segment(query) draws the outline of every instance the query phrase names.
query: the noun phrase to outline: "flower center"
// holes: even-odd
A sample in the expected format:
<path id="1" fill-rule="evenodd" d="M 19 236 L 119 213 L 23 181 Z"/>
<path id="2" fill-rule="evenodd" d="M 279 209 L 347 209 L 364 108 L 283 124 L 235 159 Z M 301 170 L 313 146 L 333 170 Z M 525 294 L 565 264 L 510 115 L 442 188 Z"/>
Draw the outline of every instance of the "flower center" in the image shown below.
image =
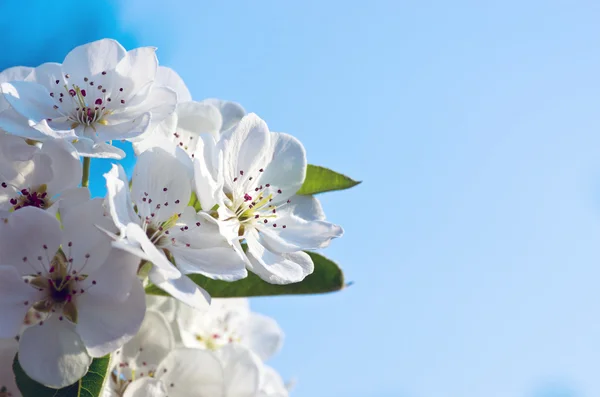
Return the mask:
<path id="1" fill-rule="evenodd" d="M 137 203 L 136 210 L 141 222 L 142 227 L 150 241 L 158 248 L 162 248 L 166 255 L 170 258 L 170 254 L 167 247 L 176 245 L 190 247 L 191 243 L 181 240 L 182 234 L 185 232 L 191 231 L 201 226 L 199 220 L 194 223 L 185 224 L 180 221 L 181 213 L 173 213 L 167 220 L 162 221 L 166 216 L 164 211 L 171 214 L 170 208 L 173 208 L 173 204 L 178 205 L 181 203 L 181 199 L 165 196 L 169 189 L 166 186 L 161 189 L 164 194 L 157 194 L 152 198 L 147 192 L 143 192 Z M 171 235 L 171 231 L 176 232 Z"/>
<path id="2" fill-rule="evenodd" d="M 53 107 L 59 114 L 71 122 L 71 128 L 76 128 L 80 126 L 92 128 L 94 131 L 97 124 L 107 125 L 109 116 L 115 112 L 121 106 L 125 104 L 124 96 L 125 92 L 124 88 L 120 88 L 115 93 L 111 92 L 101 84 L 102 76 L 106 76 L 107 72 L 103 72 L 96 77 L 101 81 L 93 81 L 84 76 L 84 86 L 73 84 L 64 84 L 61 89 L 55 92 L 50 92 L 50 96 L 53 98 L 55 103 Z M 60 86 L 62 80 L 55 80 L 56 85 Z M 70 76 L 66 73 L 65 80 L 68 80 Z M 48 119 L 47 122 L 52 122 L 52 119 Z"/>
<path id="3" fill-rule="evenodd" d="M 273 227 L 277 228 L 278 224 L 276 222 L 277 216 L 277 210 L 290 203 L 290 199 L 285 203 L 277 205 L 273 204 L 274 197 L 283 193 L 281 189 L 275 190 L 269 183 L 260 185 L 252 182 L 254 178 L 251 176 L 245 176 L 243 170 L 239 171 L 240 176 L 233 179 L 234 184 L 240 184 L 240 189 L 235 193 L 226 193 L 226 197 L 230 200 L 225 203 L 231 212 L 235 213 L 233 218 L 237 218 L 240 223 L 238 234 L 241 238 L 244 235 L 247 227 L 255 225 L 261 222 L 266 225 L 270 222 Z M 284 229 L 287 225 L 279 225 Z M 264 170 L 262 168 L 259 171 L 261 174 Z"/>
<path id="4" fill-rule="evenodd" d="M 37 256 L 37 263 L 42 266 L 43 271 L 39 271 L 39 266 L 35 265 L 25 256 L 22 261 L 31 266 L 35 273 L 25 277 L 24 281 L 43 293 L 43 298 L 32 305 L 34 312 L 26 318 L 26 324 L 43 318 L 44 315 L 49 316 L 57 312 L 61 321 L 65 318 L 73 323 L 77 323 L 77 308 L 74 301 L 76 297 L 84 293 L 97 282 L 94 280 L 86 282 L 88 275 L 82 273 L 91 254 L 85 254 L 86 261 L 79 271 L 72 269 L 73 257 L 67 256 L 63 250 L 59 249 L 50 262 L 45 265 L 43 256 Z M 72 243 L 68 242 L 68 248 L 72 247 Z M 31 303 L 25 300 L 25 306 Z M 83 288 L 84 281 L 88 288 Z M 48 248 L 44 244 L 44 249 Z M 44 324 L 41 320 L 39 324 Z"/>
<path id="5" fill-rule="evenodd" d="M 13 210 L 17 210 L 21 208 L 30 206 L 42 209 L 46 209 L 51 206 L 51 202 L 48 197 L 46 190 L 46 185 L 44 184 L 36 188 L 24 189 L 20 191 L 18 196 L 11 199 L 9 203 L 13 206 Z"/>
<path id="6" fill-rule="evenodd" d="M 196 334 L 195 336 L 196 340 L 204 346 L 208 350 L 214 351 L 230 343 L 239 343 L 241 339 L 232 332 L 231 333 L 224 332 L 224 334 L 215 333 L 208 335 Z"/>

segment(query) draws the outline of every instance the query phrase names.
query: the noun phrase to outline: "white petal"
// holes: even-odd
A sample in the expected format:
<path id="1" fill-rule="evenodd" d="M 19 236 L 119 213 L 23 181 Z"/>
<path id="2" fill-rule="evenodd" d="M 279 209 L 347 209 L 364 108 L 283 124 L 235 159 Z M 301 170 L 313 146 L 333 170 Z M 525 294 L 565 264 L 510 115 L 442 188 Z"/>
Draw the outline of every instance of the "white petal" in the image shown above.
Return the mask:
<path id="1" fill-rule="evenodd" d="M 272 368 L 268 366 L 263 366 L 262 371 L 262 377 L 261 382 L 260 391 L 257 397 L 288 397 L 289 393 L 280 375 Z"/>
<path id="2" fill-rule="evenodd" d="M 70 131 L 66 133 L 63 131 L 55 131 L 47 127 L 47 123 L 43 124 L 36 124 L 32 122 L 26 117 L 21 114 L 14 109 L 5 101 L 3 96 L 0 93 L 0 131 L 4 130 L 13 135 L 38 140 L 44 140 L 50 138 L 60 139 L 64 136 L 68 138 L 76 136 Z M 9 108 L 5 110 L 1 110 L 2 102 L 4 102 Z"/>
<path id="3" fill-rule="evenodd" d="M 192 207 L 187 207 L 182 214 L 177 224 L 170 231 L 170 237 L 174 240 L 169 240 L 170 244 L 164 246 L 173 254 L 177 266 L 184 274 L 199 273 L 211 278 L 220 280 L 233 281 L 246 277 L 247 273 L 243 257 L 239 255 L 221 234 L 219 226 L 212 217 L 206 214 L 196 214 Z"/>
<path id="4" fill-rule="evenodd" d="M 11 266 L 0 266 L 0 338 L 9 338 L 17 335 L 23 323 L 26 314 L 28 310 L 37 300 L 41 299 L 40 293 L 35 289 L 24 281 L 16 269 Z"/>
<path id="5" fill-rule="evenodd" d="M 194 161 L 194 186 L 197 197 L 200 203 L 205 210 L 209 210 L 218 204 L 221 205 L 223 201 L 222 197 L 223 193 L 222 154 L 217 152 L 215 140 L 209 135 L 202 135 L 199 139 L 199 143 Z"/>
<path id="6" fill-rule="evenodd" d="M 118 362 L 125 364 L 135 369 L 144 367 L 143 362 L 149 368 L 156 368 L 159 364 L 175 346 L 175 343 L 172 331 L 164 316 L 159 312 L 148 310 L 143 321 L 138 333 L 128 342 L 121 348 L 118 354 Z"/>
<path id="7" fill-rule="evenodd" d="M 54 178 L 52 166 L 52 158 L 48 155 L 44 153 L 39 152 L 34 155 L 33 161 L 34 163 L 34 169 L 27 177 L 24 185 L 21 185 L 26 188 L 32 188 L 37 187 L 50 181 Z M 18 166 L 17 164 L 14 165 Z"/>
<path id="8" fill-rule="evenodd" d="M 82 169 L 76 149 L 66 140 L 48 140 L 42 146 L 41 153 L 47 154 L 52 160 L 53 179 L 46 182 L 48 193 L 53 196 L 65 190 L 77 187 L 81 181 L 82 173 Z"/>
<path id="9" fill-rule="evenodd" d="M 125 57 L 126 51 L 117 41 L 110 39 L 103 39 L 76 47 L 68 53 L 63 62 L 63 69 L 65 73 L 73 75 L 81 79 L 94 76 L 104 71 L 108 71 L 114 69 L 119 62 Z"/>
<path id="10" fill-rule="evenodd" d="M 15 66 L 4 70 L 0 74 L 0 83 L 8 82 L 13 81 L 21 81 L 25 79 L 34 69 L 30 67 L 19 66 Z"/>
<path id="11" fill-rule="evenodd" d="M 89 189 L 83 187 L 75 188 L 63 191 L 55 204 L 58 203 L 59 208 L 59 212 L 64 212 L 71 208 L 76 207 L 90 200 L 91 196 Z M 111 220 L 110 224 L 113 224 L 113 228 L 114 230 L 114 225 Z M 63 218 L 60 220 L 64 222 Z"/>
<path id="12" fill-rule="evenodd" d="M 22 396 L 16 384 L 15 377 L 12 368 L 13 361 L 18 349 L 18 343 L 15 338 L 8 338 L 6 339 L 0 339 L 0 388 L 5 386 L 7 395 L 11 397 L 20 397 Z"/>
<path id="13" fill-rule="evenodd" d="M 295 138 L 288 134 L 272 132 L 271 135 L 271 145 L 269 162 L 264 168 L 264 172 L 260 174 L 258 181 L 259 185 L 271 184 L 270 190 L 266 190 L 265 196 L 273 192 L 274 202 L 284 202 L 290 197 L 296 193 L 303 184 L 306 174 L 307 163 L 305 150 L 301 143 Z M 282 194 L 277 192 L 282 190 Z"/>
<path id="14" fill-rule="evenodd" d="M 129 223 L 139 223 L 140 219 L 134 210 L 134 205 L 130 196 L 129 183 L 125 171 L 121 165 L 113 165 L 110 171 L 104 175 L 107 185 L 107 199 L 111 216 L 115 224 L 123 231 Z"/>
<path id="15" fill-rule="evenodd" d="M 135 336 L 139 330 L 145 315 L 145 293 L 140 281 L 133 280 L 132 287 L 127 298 L 121 302 L 102 300 L 88 293 L 83 294 L 77 298 L 78 320 L 76 327 L 76 331 L 80 336 L 87 348 L 89 354 L 93 357 L 101 357 L 114 351 Z"/>
<path id="16" fill-rule="evenodd" d="M 124 88 L 128 91 L 135 95 L 143 87 L 155 80 L 158 67 L 158 61 L 155 52 L 157 48 L 151 47 L 142 47 L 127 52 L 124 58 L 122 58 L 116 66 L 115 71 L 120 75 L 129 79 L 130 85 Z"/>
<path id="17" fill-rule="evenodd" d="M 73 384 L 85 375 L 91 363 L 92 359 L 87 353 L 84 345 L 79 336 L 74 330 L 74 325 L 65 320 L 60 321 L 57 316 L 52 316 L 41 325 L 35 325 L 26 329 L 20 339 L 19 354 L 19 361 L 26 374 L 34 380 L 44 385 L 55 388 L 61 388 Z"/>
<path id="18" fill-rule="evenodd" d="M 177 309 L 176 300 L 170 297 L 161 296 L 153 295 L 147 295 L 146 297 L 147 311 L 157 311 L 164 315 L 166 319 L 169 323 L 175 321 L 176 311 Z"/>
<path id="19" fill-rule="evenodd" d="M 207 103 L 212 105 L 218 108 L 221 114 L 222 118 L 222 122 L 221 131 L 225 131 L 233 127 L 240 122 L 242 118 L 246 115 L 245 109 L 239 104 L 234 102 L 211 98 L 202 101 L 203 103 Z"/>
<path id="20" fill-rule="evenodd" d="M 15 266 L 22 275 L 28 275 L 48 271 L 49 259 L 53 258 L 60 244 L 62 234 L 58 220 L 53 216 L 40 209 L 33 207 L 24 207 L 11 214 L 5 222 L 0 222 L 0 250 L 3 262 Z M 43 259 L 41 263 L 38 258 Z"/>
<path id="21" fill-rule="evenodd" d="M 35 137 L 31 132 L 29 135 L 25 135 L 25 132 L 19 134 L 25 136 L 30 136 L 35 140 L 37 136 L 41 137 L 39 139 L 43 141 L 51 139 L 66 139 L 71 142 L 75 142 L 78 140 L 82 140 L 89 141 L 89 139 L 81 137 L 78 137 L 73 129 L 63 130 L 59 130 L 51 128 L 48 124 L 47 119 L 43 119 L 38 122 L 28 121 L 29 130 L 35 131 Z"/>
<path id="22" fill-rule="evenodd" d="M 281 348 L 283 341 L 283 332 L 277 323 L 274 319 L 257 313 L 251 313 L 247 319 L 242 330 L 242 340 L 244 345 L 248 347 L 264 361 L 271 357 Z"/>
<path id="23" fill-rule="evenodd" d="M 167 397 L 167 390 L 164 384 L 161 380 L 145 377 L 136 380 L 128 385 L 122 397 Z"/>
<path id="24" fill-rule="evenodd" d="M 224 155 L 224 174 L 226 186 L 234 186 L 234 179 L 237 179 L 236 186 L 243 186 L 243 183 L 250 177 L 257 178 L 259 173 L 259 168 L 264 168 L 270 159 L 271 151 L 270 143 L 271 135 L 265 122 L 256 115 L 252 113 L 244 117 L 240 122 L 235 129 L 223 134 L 219 142 L 219 147 L 222 148 Z"/>
<path id="25" fill-rule="evenodd" d="M 263 226 L 259 226 L 260 236 L 260 242 L 270 250 L 281 253 L 292 252 L 309 249 L 319 249 L 327 247 L 333 238 L 341 237 L 343 234 L 343 230 L 340 226 L 324 221 L 307 221 L 292 214 L 284 215 L 280 214 L 277 219 L 278 224 L 282 225 L 286 225 L 286 229 L 280 227 L 276 228 L 270 228 Z"/>
<path id="26" fill-rule="evenodd" d="M 166 357 L 157 370 L 157 374 L 162 374 L 160 378 L 168 388 L 169 396 L 174 397 L 186 397 L 190 395 L 190 390 L 194 391 L 194 397 L 238 397 L 236 396 L 223 393 L 224 374 L 220 361 L 212 352 L 204 350 L 184 348 L 180 348 L 173 351 Z"/>
<path id="27" fill-rule="evenodd" d="M 253 397 L 257 394 L 260 383 L 260 369 L 262 365 L 259 358 L 248 349 L 238 345 L 230 344 L 218 350 L 216 353 L 222 363 L 224 371 L 224 379 L 227 396 L 244 397 Z"/>
<path id="28" fill-rule="evenodd" d="M 46 88 L 50 92 L 55 92 L 55 95 L 59 95 L 59 93 L 64 93 L 65 80 L 62 69 L 62 65 L 58 63 L 50 62 L 49 63 L 45 63 L 33 69 L 29 75 L 23 80 L 40 84 Z M 60 83 L 56 84 L 57 79 Z"/>
<path id="29" fill-rule="evenodd" d="M 7 134 L 0 134 L 0 148 L 2 155 L 2 160 L 5 159 L 10 162 L 17 161 L 24 161 L 31 160 L 35 154 L 41 150 L 36 146 L 27 144 L 22 138 Z"/>
<path id="30" fill-rule="evenodd" d="M 132 138 L 143 134 L 149 127 L 152 115 L 149 111 L 138 116 L 134 119 L 130 119 L 116 124 L 110 124 L 105 126 L 99 124 L 95 126 L 97 140 L 102 141 L 119 140 Z"/>
<path id="31" fill-rule="evenodd" d="M 177 266 L 184 274 L 193 274 L 198 273 L 215 280 L 222 280 L 231 282 L 247 277 L 247 272 L 245 268 L 245 262 L 232 247 L 214 247 L 216 248 L 195 249 L 173 248 L 171 251 L 174 255 Z"/>
<path id="32" fill-rule="evenodd" d="M 137 271 L 140 261 L 138 257 L 128 252 L 114 248 L 109 250 L 108 255 L 102 265 L 98 267 L 96 271 L 87 273 L 89 277 L 85 280 L 88 284 L 93 281 L 96 281 L 93 287 L 85 292 L 96 299 L 109 301 L 117 303 L 122 302 L 127 299 L 130 292 L 132 283 L 137 280 Z"/>
<path id="33" fill-rule="evenodd" d="M 94 272 L 104 264 L 111 249 L 111 239 L 97 227 L 99 226 L 106 230 L 111 230 L 113 226 L 112 222 L 104 216 L 103 199 L 94 199 L 66 209 L 61 212 L 63 224 L 63 232 L 62 243 L 63 249 L 68 259 L 73 259 L 71 263 L 71 270 L 79 272 L 85 269 L 85 274 L 90 274 Z"/>
<path id="34" fill-rule="evenodd" d="M 185 102 L 178 105 L 177 109 L 178 119 L 177 132 L 181 132 L 195 137 L 202 133 L 209 133 L 218 139 L 222 123 L 222 118 L 221 114 L 217 108 L 211 104 L 200 102 Z"/>
<path id="35" fill-rule="evenodd" d="M 207 310 L 210 305 L 210 296 L 206 291 L 199 287 L 190 279 L 187 276 L 183 275 L 176 279 L 166 279 L 154 266 L 149 273 L 149 280 L 158 287 L 168 293 L 173 297 L 190 306 L 199 310 Z"/>
<path id="36" fill-rule="evenodd" d="M 266 281 L 273 284 L 288 284 L 302 281 L 308 275 L 314 271 L 314 265 L 310 256 L 302 251 L 278 254 L 270 251 L 260 244 L 258 240 L 255 232 L 247 236 L 248 251 L 246 253 L 250 263 L 247 265 L 250 270 Z"/>
<path id="37" fill-rule="evenodd" d="M 165 86 L 170 88 L 174 90 L 177 94 L 179 103 L 191 101 L 192 97 L 187 87 L 181 78 L 173 69 L 159 65 L 155 80 L 155 85 Z"/>
<path id="38" fill-rule="evenodd" d="M 4 97 L 15 110 L 27 118 L 36 122 L 49 118 L 53 118 L 59 115 L 53 108 L 54 102 L 50 96 L 48 91 L 41 85 L 32 82 L 18 81 L 14 81 L 10 83 L 1 83 L 0 88 Z"/>
<path id="39" fill-rule="evenodd" d="M 124 151 L 119 148 L 108 143 L 102 142 L 95 143 L 95 142 L 89 139 L 85 138 L 79 138 L 73 145 L 77 151 L 80 156 L 96 158 L 116 159 L 117 160 L 123 159 L 126 155 Z"/>
<path id="40" fill-rule="evenodd" d="M 176 92 L 169 88 L 165 87 L 153 87 L 148 96 L 140 107 L 145 111 L 150 111 L 152 114 L 152 122 L 158 123 L 162 121 L 172 114 L 175 111 L 177 102 L 177 96 Z"/>
<path id="41" fill-rule="evenodd" d="M 176 112 L 173 113 L 160 122 L 159 123 L 153 122 L 152 124 L 145 133 L 139 136 L 129 139 L 129 141 L 133 143 L 135 154 L 138 155 L 144 151 L 156 146 L 160 146 L 161 145 L 152 144 L 158 139 L 170 139 L 176 131 L 178 117 Z"/>
<path id="42" fill-rule="evenodd" d="M 125 233 L 128 240 L 138 244 L 153 264 L 153 269 L 165 279 L 168 278 L 178 278 L 182 275 L 177 269 L 168 259 L 163 252 L 158 250 L 150 240 L 146 234 L 139 225 L 131 223 L 127 227 Z"/>
<path id="43" fill-rule="evenodd" d="M 309 195 L 295 195 L 290 198 L 290 203 L 285 205 L 283 209 L 278 212 L 291 213 L 303 219 L 308 221 L 325 220 L 326 216 L 319 201 L 315 196 Z"/>
<path id="44" fill-rule="evenodd" d="M 175 155 L 161 148 L 154 148 L 141 154 L 138 158 L 134 169 L 131 194 L 141 216 L 149 216 L 153 222 L 160 223 L 166 221 L 175 214 L 180 213 L 186 208 L 191 196 L 191 168 L 182 163 Z"/>

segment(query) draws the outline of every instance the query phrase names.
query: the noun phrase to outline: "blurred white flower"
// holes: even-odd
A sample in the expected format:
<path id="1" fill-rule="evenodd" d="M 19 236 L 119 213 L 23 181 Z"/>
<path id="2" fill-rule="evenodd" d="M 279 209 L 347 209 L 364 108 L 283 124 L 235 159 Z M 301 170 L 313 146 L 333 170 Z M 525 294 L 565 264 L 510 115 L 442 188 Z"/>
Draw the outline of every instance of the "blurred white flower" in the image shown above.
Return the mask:
<path id="1" fill-rule="evenodd" d="M 262 373 L 262 364 L 259 358 L 249 350 L 239 345 L 228 345 L 217 351 L 185 348 L 179 348 L 172 351 L 159 365 L 152 378 L 147 377 L 136 380 L 130 384 L 124 392 L 123 397 L 163 397 L 256 397 L 259 391 Z"/>
<path id="2" fill-rule="evenodd" d="M 162 361 L 174 348 L 175 344 L 171 327 L 167 320 L 160 312 L 149 309 L 137 335 L 115 353 L 112 361 L 114 364 L 108 381 L 103 393 L 103 397 L 113 397 L 122 396 L 134 380 L 155 376 L 159 365 Z"/>
<path id="3" fill-rule="evenodd" d="M 228 298 L 226 299 L 213 299 L 209 310 L 205 312 L 199 312 L 183 305 L 179 305 L 176 318 L 183 345 L 187 347 L 194 347 L 212 350 L 216 350 L 228 344 L 240 344 L 250 349 L 262 359 L 266 360 L 279 350 L 283 341 L 283 332 L 275 320 L 269 317 L 250 311 L 248 300 L 244 298 L 235 299 Z"/>

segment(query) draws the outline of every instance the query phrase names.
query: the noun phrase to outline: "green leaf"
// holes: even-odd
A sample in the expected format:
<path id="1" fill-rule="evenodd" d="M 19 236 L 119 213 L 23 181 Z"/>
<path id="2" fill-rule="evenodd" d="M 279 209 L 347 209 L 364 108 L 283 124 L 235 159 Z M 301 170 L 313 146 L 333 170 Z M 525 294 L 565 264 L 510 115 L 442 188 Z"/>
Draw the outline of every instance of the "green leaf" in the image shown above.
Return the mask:
<path id="1" fill-rule="evenodd" d="M 314 262 L 315 268 L 313 273 L 305 278 L 302 282 L 284 285 L 269 284 L 261 279 L 253 273 L 249 273 L 248 277 L 239 281 L 231 282 L 213 280 L 198 274 L 194 274 L 188 275 L 195 283 L 204 289 L 214 298 L 231 297 L 245 297 L 302 294 L 317 294 L 338 291 L 345 287 L 344 278 L 342 271 L 337 264 L 325 257 L 319 254 L 311 252 L 307 252 Z M 169 296 L 169 295 L 154 285 L 151 285 L 145 289 L 148 294 Z"/>
<path id="2" fill-rule="evenodd" d="M 97 397 L 101 395 L 103 383 L 109 371 L 109 367 L 110 355 L 94 359 L 86 375 L 76 383 L 67 387 L 58 390 L 46 387 L 36 382 L 27 376 L 21 367 L 16 355 L 13 364 L 13 370 L 15 374 L 16 382 L 21 392 L 24 397 Z"/>
<path id="3" fill-rule="evenodd" d="M 188 201 L 188 206 L 192 206 L 197 212 L 201 210 L 201 205 L 199 201 L 195 192 L 192 192 L 191 195 L 189 203 Z"/>
<path id="4" fill-rule="evenodd" d="M 362 182 L 356 181 L 346 176 L 326 168 L 309 164 L 307 168 L 307 174 L 304 182 L 297 194 L 302 195 L 312 195 L 320 193 L 351 188 Z"/>

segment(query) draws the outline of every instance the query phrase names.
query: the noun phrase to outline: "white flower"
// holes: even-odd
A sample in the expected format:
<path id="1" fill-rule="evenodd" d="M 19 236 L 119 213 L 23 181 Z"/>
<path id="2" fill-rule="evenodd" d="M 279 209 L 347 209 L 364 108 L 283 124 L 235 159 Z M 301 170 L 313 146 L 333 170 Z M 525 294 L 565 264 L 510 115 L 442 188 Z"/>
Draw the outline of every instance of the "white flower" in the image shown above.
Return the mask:
<path id="1" fill-rule="evenodd" d="M 54 131 L 73 131 L 77 137 L 92 139 L 96 144 L 88 154 L 78 149 L 81 155 L 100 157 L 122 158 L 124 154 L 121 150 L 105 144 L 106 141 L 132 138 L 145 132 L 151 121 L 159 122 L 174 111 L 177 100 L 175 90 L 155 85 L 158 63 L 153 46 L 126 51 L 117 41 L 104 39 L 77 47 L 68 54 L 62 63 L 45 63 L 36 68 L 22 81 L 14 81 L 0 85 L 5 98 L 16 112 L 25 117 L 28 121 L 21 129 L 8 122 L 4 124 L 0 113 L 0 127 L 13 134 L 28 137 L 31 125 L 42 132 L 48 128 Z"/>
<path id="2" fill-rule="evenodd" d="M 114 366 L 111 372 L 110 379 L 105 387 L 103 397 L 123 396 L 129 385 L 134 380 L 155 375 L 158 367 L 164 358 L 173 350 L 175 343 L 171 328 L 166 319 L 161 313 L 153 310 L 147 310 L 146 315 L 138 334 L 114 354 L 113 360 Z"/>
<path id="3" fill-rule="evenodd" d="M 154 378 L 142 378 L 131 383 L 124 392 L 123 397 L 186 397 L 256 397 L 261 383 L 262 364 L 259 358 L 249 350 L 237 345 L 228 345 L 215 352 L 206 350 L 183 348 L 173 350 L 160 364 L 154 374 Z"/>
<path id="4" fill-rule="evenodd" d="M 208 99 L 201 102 L 187 102 L 179 103 L 175 112 L 151 130 L 138 138 L 134 142 L 134 148 L 137 154 L 150 148 L 163 145 L 165 141 L 171 142 L 183 149 L 192 158 L 198 155 L 202 155 L 201 148 L 201 134 L 210 134 L 217 140 L 220 134 L 238 123 L 245 114 L 244 110 L 238 103 L 213 99 Z"/>
<path id="5" fill-rule="evenodd" d="M 289 391 L 280 375 L 273 368 L 268 366 L 263 366 L 263 372 L 259 392 L 257 397 L 289 397 Z"/>
<path id="6" fill-rule="evenodd" d="M 209 310 L 205 312 L 199 312 L 183 305 L 179 305 L 176 319 L 183 344 L 187 347 L 192 347 L 215 350 L 229 344 L 240 344 L 248 348 L 258 355 L 262 360 L 266 360 L 281 348 L 283 337 L 283 333 L 275 320 L 269 317 L 250 311 L 248 300 L 243 298 L 237 299 L 226 298 L 228 299 L 213 299 Z"/>
<path id="7" fill-rule="evenodd" d="M 172 147 L 170 152 L 162 148 L 153 148 L 140 155 L 134 169 L 130 193 L 128 182 L 122 167 L 116 166 L 106 175 L 109 207 L 113 220 L 120 230 L 120 239 L 114 245 L 134 253 L 153 264 L 149 274 L 150 281 L 173 296 L 196 308 L 207 308 L 209 297 L 207 293 L 182 274 L 199 273 L 214 279 L 233 281 L 247 276 L 243 260 L 220 233 L 219 224 L 206 213 L 197 213 L 188 203 L 191 196 L 191 164 L 186 166 L 184 162 L 192 162 L 180 148 Z M 172 264 L 167 256 L 172 256 L 177 266 Z"/>
<path id="8" fill-rule="evenodd" d="M 204 140 L 203 156 L 195 156 L 194 165 L 197 196 L 203 208 L 218 208 L 215 215 L 228 225 L 223 230 L 230 241 L 234 241 L 238 250 L 242 252 L 239 240 L 247 242 L 247 267 L 267 282 L 278 284 L 298 282 L 313 271 L 314 265 L 310 257 L 301 250 L 325 248 L 332 239 L 343 234 L 342 228 L 327 222 L 318 200 L 313 197 L 295 195 L 304 181 L 307 163 L 304 148 L 298 140 L 287 134 L 270 132 L 264 122 L 253 113 L 242 119 L 236 128 L 222 134 L 216 148 L 212 147 L 208 138 Z"/>
<path id="9" fill-rule="evenodd" d="M 118 249 L 111 249 L 111 240 L 96 228 L 96 224 L 111 231 L 111 221 L 103 215 L 102 200 L 96 199 L 61 211 L 62 229 L 56 217 L 38 208 L 26 207 L 12 213 L 4 222 L 0 222 L 0 249 L 3 261 L 0 267 L 0 337 L 10 337 L 18 334 L 28 311 L 34 311 L 36 315 L 27 317 L 27 322 L 39 318 L 39 323 L 30 325 L 21 335 L 19 345 L 19 360 L 24 371 L 33 379 L 45 385 L 58 388 L 74 383 L 86 373 L 93 357 L 100 357 L 115 350 L 137 333 L 145 313 L 144 290 L 136 275 L 139 258 Z"/>
<path id="10" fill-rule="evenodd" d="M 13 397 L 21 397 L 21 394 L 16 384 L 14 374 L 12 369 L 13 361 L 18 349 L 18 343 L 15 338 L 6 338 L 4 339 L 0 339 L 0 396 Z"/>
<path id="11" fill-rule="evenodd" d="M 81 180 L 82 170 L 79 158 L 72 146 L 66 140 L 50 140 L 43 144 L 41 148 L 27 144 L 22 138 L 9 135 L 0 135 L 0 200 L 0 212 L 4 213 L 29 206 L 50 210 L 53 214 L 58 210 L 60 201 L 67 205 L 71 205 L 75 202 L 89 198 L 89 192 L 87 188 L 77 188 Z"/>

